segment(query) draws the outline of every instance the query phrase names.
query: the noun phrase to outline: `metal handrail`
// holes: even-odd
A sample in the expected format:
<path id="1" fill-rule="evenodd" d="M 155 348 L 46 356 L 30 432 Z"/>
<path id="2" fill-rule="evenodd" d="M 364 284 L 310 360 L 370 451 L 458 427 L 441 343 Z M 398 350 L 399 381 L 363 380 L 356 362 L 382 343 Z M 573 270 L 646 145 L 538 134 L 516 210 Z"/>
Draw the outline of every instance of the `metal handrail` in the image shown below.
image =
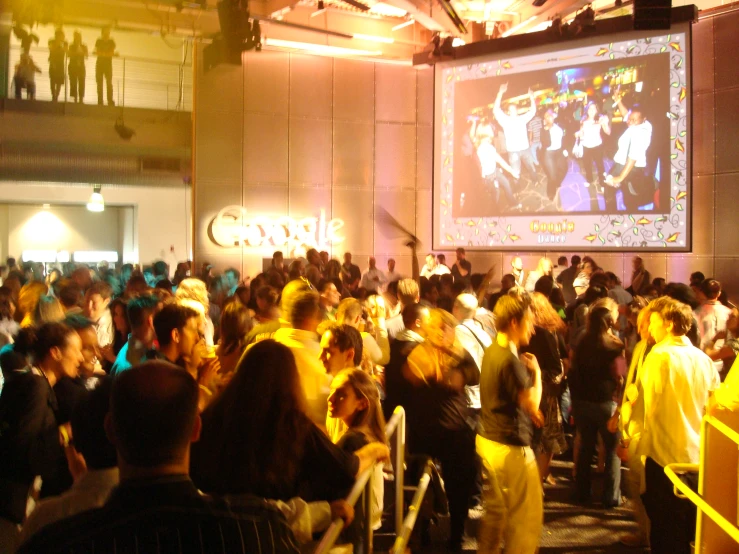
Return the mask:
<path id="1" fill-rule="evenodd" d="M 183 71 L 192 72 L 192 62 L 180 62 L 128 56 L 115 56 L 112 61 L 114 65 L 114 74 L 123 78 L 114 78 L 114 87 L 116 95 L 116 105 L 121 106 L 186 111 L 191 111 L 191 105 L 186 99 L 190 93 L 191 85 L 189 79 L 183 79 Z M 36 58 L 35 63 L 43 70 L 42 76 L 48 77 L 48 69 L 43 62 L 48 54 L 48 48 L 43 46 L 31 46 L 30 53 Z M 96 84 L 94 65 L 96 57 L 91 54 L 89 59 L 92 66 L 86 73 L 85 83 L 90 99 L 94 99 Z M 37 101 L 51 101 L 51 91 L 46 79 L 37 78 L 36 87 Z M 140 70 L 132 77 L 127 74 L 127 62 L 148 65 L 150 76 Z M 64 84 L 62 92 L 64 103 L 75 103 L 69 99 L 69 76 L 67 70 L 67 61 L 65 58 Z M 10 45 L 11 61 L 17 61 L 21 50 L 20 45 Z M 8 96 L 12 97 L 13 80 L 12 66 L 9 71 L 8 88 Z M 170 79 L 155 80 L 150 75 L 169 75 Z M 126 100 L 126 93 L 133 91 L 133 102 Z M 174 79 L 173 71 L 178 71 L 178 78 Z M 87 105 L 94 105 L 95 101 L 87 101 Z"/>
<path id="2" fill-rule="evenodd" d="M 388 439 L 395 435 L 395 469 L 394 476 L 396 489 L 395 494 L 395 510 L 396 534 L 403 526 L 403 495 L 405 452 L 405 410 L 399 405 L 394 411 L 393 415 L 387 423 L 385 431 Z M 372 484 L 369 480 L 374 471 L 374 465 L 358 476 L 358 477 L 345 501 L 353 507 L 364 490 L 365 494 L 364 503 L 364 511 L 365 553 L 371 554 L 373 550 L 372 507 Z M 315 550 L 313 554 L 327 554 L 334 545 L 345 526 L 344 521 L 340 518 L 335 518 L 325 532 Z"/>
<path id="3" fill-rule="evenodd" d="M 739 528 L 732 522 L 727 519 L 708 503 L 703 496 L 694 491 L 679 478 L 679 473 L 698 472 L 704 465 L 706 453 L 706 428 L 711 425 L 739 446 L 739 434 L 715 417 L 708 415 L 703 418 L 701 426 L 702 443 L 701 448 L 701 464 L 683 464 L 678 463 L 665 465 L 664 472 L 673 484 L 675 496 L 690 500 L 699 510 L 698 518 L 700 522 L 700 513 L 704 513 L 735 541 L 739 544 Z"/>
<path id="4" fill-rule="evenodd" d="M 413 499 L 408 511 L 408 513 L 400 531 L 396 530 L 397 537 L 390 554 L 400 554 L 404 553 L 408 542 L 410 538 L 415 525 L 420 508 L 431 479 L 433 468 L 433 461 L 428 460 L 424 472 L 420 480 Z"/>

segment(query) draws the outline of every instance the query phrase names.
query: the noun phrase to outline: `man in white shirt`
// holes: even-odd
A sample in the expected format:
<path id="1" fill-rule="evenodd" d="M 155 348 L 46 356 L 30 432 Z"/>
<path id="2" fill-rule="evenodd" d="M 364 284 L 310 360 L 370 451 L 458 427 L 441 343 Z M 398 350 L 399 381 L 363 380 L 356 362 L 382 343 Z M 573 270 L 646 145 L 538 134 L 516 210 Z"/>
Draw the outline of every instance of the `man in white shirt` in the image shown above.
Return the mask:
<path id="1" fill-rule="evenodd" d="M 526 281 L 525 278 L 525 272 L 523 268 L 523 263 L 520 257 L 517 256 L 512 259 L 511 264 L 511 273 L 515 279 L 515 285 L 519 287 L 524 287 Z"/>
<path id="2" fill-rule="evenodd" d="M 373 257 L 369 257 L 369 266 L 362 276 L 361 283 L 361 287 L 372 293 L 377 293 L 386 281 L 385 275 L 376 266 L 376 259 Z"/>
<path id="3" fill-rule="evenodd" d="M 699 463 L 701 420 L 705 413 L 710 393 L 719 387 L 720 379 L 709 357 L 691 344 L 685 335 L 692 326 L 692 313 L 689 306 L 664 296 L 650 304 L 649 332 L 656 344 L 646 359 L 641 373 L 644 401 L 644 423 L 638 454 L 645 457 L 645 491 L 642 497 L 651 523 L 650 540 L 652 551 L 656 554 L 690 554 L 690 543 L 695 537 L 696 508 L 690 501 L 674 496 L 672 484 L 664 473 L 664 466 L 675 463 Z M 697 475 L 688 475 L 685 479 L 695 489 Z"/>
<path id="4" fill-rule="evenodd" d="M 85 298 L 85 315 L 93 322 L 93 326 L 96 332 L 102 357 L 112 364 L 116 358 L 112 350 L 112 346 L 114 338 L 114 327 L 109 308 L 113 292 L 112 287 L 106 282 L 100 281 L 93 284 L 87 291 Z M 95 362 L 96 368 L 101 368 L 102 359 Z"/>
<path id="5" fill-rule="evenodd" d="M 727 322 L 731 314 L 731 309 L 720 303 L 718 299 L 721 293 L 721 286 L 720 282 L 714 279 L 706 279 L 701 283 L 700 288 L 701 294 L 705 297 L 705 301 L 695 310 L 694 314 L 697 321 L 700 344 L 700 348 L 705 351 L 706 347 L 712 344 L 714 347 L 723 345 L 723 339 L 713 342 L 719 332 L 725 332 L 727 328 Z M 721 373 L 724 365 L 722 360 L 715 360 L 714 364 L 718 372 Z"/>
<path id="6" fill-rule="evenodd" d="M 476 153 L 480 164 L 482 177 L 485 183 L 488 193 L 492 195 L 497 205 L 500 199 L 500 190 L 502 187 L 510 208 L 519 208 L 520 206 L 512 192 L 510 182 L 502 170 L 503 168 L 517 180 L 520 176 L 519 171 L 514 170 L 500 155 L 493 145 L 491 136 L 483 136 L 477 146 Z"/>
<path id="7" fill-rule="evenodd" d="M 401 274 L 395 271 L 396 262 L 392 257 L 388 261 L 388 269 L 385 275 L 386 277 L 386 283 L 390 283 L 394 281 L 399 281 L 404 278 Z"/>
<path id="8" fill-rule="evenodd" d="M 478 308 L 477 300 L 473 294 L 463 293 L 456 297 L 453 307 L 453 314 L 459 323 L 454 331 L 459 344 L 472 356 L 479 371 L 482 366 L 482 361 L 485 351 L 492 343 L 492 339 L 488 333 L 484 331 L 481 325 L 474 319 Z M 466 389 L 471 409 L 479 411 L 481 407 L 480 400 L 480 390 L 479 385 L 467 386 Z"/>
<path id="9" fill-rule="evenodd" d="M 617 211 L 616 198 L 616 191 L 619 187 L 622 191 L 624 202 L 627 212 L 636 213 L 639 207 L 653 202 L 654 188 L 654 181 L 647 173 L 647 151 L 651 143 L 652 133 L 652 125 L 645 117 L 640 107 L 634 106 L 629 112 L 617 96 L 618 100 L 620 114 L 627 114 L 627 128 L 618 141 L 618 150 L 614 158 L 614 165 L 605 181 L 608 186 L 604 188 L 604 196 L 606 204 L 606 212 L 613 212 Z"/>
<path id="10" fill-rule="evenodd" d="M 510 103 L 506 114 L 501 108 L 501 100 L 508 88 L 508 84 L 504 83 L 500 87 L 495 100 L 493 111 L 495 118 L 504 130 L 505 142 L 510 164 L 516 174 L 520 174 L 522 162 L 533 179 L 537 178 L 534 160 L 531 154 L 527 125 L 536 115 L 535 101 L 531 90 L 527 91 L 531 107 L 523 114 L 519 116 L 516 105 Z"/>
<path id="11" fill-rule="evenodd" d="M 420 272 L 421 277 L 429 278 L 436 273 L 437 264 L 436 257 L 433 253 L 429 253 L 426 257 L 426 262 Z"/>

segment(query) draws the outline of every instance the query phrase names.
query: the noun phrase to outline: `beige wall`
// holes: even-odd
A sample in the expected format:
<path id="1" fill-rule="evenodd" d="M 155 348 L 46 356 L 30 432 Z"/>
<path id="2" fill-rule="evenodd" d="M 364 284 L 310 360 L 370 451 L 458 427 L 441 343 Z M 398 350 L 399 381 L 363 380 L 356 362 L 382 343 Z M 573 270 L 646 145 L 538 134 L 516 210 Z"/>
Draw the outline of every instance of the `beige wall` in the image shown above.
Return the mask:
<path id="1" fill-rule="evenodd" d="M 103 213 L 94 213 L 87 210 L 85 206 L 52 206 L 45 208 L 39 204 L 9 204 L 8 209 L 8 250 L 19 258 L 23 250 L 65 250 L 71 252 L 79 250 L 110 251 L 122 252 L 121 248 L 122 244 L 119 226 L 120 211 L 131 208 L 108 207 Z M 132 228 L 126 231 L 132 233 Z"/>
<path id="2" fill-rule="evenodd" d="M 220 208 L 232 203 L 246 205 L 249 211 L 275 215 L 316 215 L 319 207 L 325 206 L 330 215 L 346 219 L 346 243 L 332 252 L 335 257 L 350 249 L 365 267 L 365 256 L 375 253 L 382 268 L 388 256 L 396 257 L 400 271 L 410 272 L 410 261 L 400 240 L 387 239 L 378 231 L 374 218 L 376 206 L 382 205 L 420 237 L 427 249 L 431 240 L 432 71 L 397 66 L 269 52 L 248 54 L 243 67 L 221 67 L 206 75 L 198 74 L 198 101 L 196 111 L 196 260 L 208 260 L 222 267 L 243 263 L 247 274 L 255 274 L 266 251 L 220 249 L 208 242 L 207 224 Z M 700 270 L 721 280 L 733 296 L 739 295 L 739 235 L 736 223 L 736 200 L 739 196 L 739 77 L 734 60 L 739 46 L 739 12 L 701 21 L 693 29 L 693 253 L 687 254 L 642 254 L 651 276 L 686 282 L 691 272 Z M 540 253 L 470 253 L 474 271 L 484 272 L 493 264 L 501 275 L 509 270 L 512 257 L 521 254 L 528 269 L 534 269 Z M 596 262 L 630 282 L 632 254 L 596 253 Z M 552 258 L 573 253 L 550 252 Z"/>
<path id="3" fill-rule="evenodd" d="M 120 227 L 118 217 L 104 217 L 111 220 L 111 233 L 118 238 L 124 262 L 147 264 L 160 259 L 166 260 L 173 268 L 176 262 L 188 259 L 191 251 L 190 234 L 190 209 L 191 193 L 189 187 L 169 188 L 123 186 L 103 186 L 102 192 L 107 206 L 130 206 L 132 214 L 127 213 Z M 71 205 L 83 209 L 92 191 L 91 185 L 48 183 L 19 183 L 0 182 L 0 202 L 13 202 L 39 205 L 43 203 Z M 8 252 L 5 256 L 20 256 L 18 249 L 30 249 L 27 242 L 22 241 L 12 244 L 8 243 Z M 86 228 L 83 234 L 90 241 L 96 241 L 96 227 Z M 0 233 L 3 227 L 3 217 L 0 209 Z M 127 231 L 132 228 L 133 239 Z M 7 222 L 13 209 L 11 205 Z"/>

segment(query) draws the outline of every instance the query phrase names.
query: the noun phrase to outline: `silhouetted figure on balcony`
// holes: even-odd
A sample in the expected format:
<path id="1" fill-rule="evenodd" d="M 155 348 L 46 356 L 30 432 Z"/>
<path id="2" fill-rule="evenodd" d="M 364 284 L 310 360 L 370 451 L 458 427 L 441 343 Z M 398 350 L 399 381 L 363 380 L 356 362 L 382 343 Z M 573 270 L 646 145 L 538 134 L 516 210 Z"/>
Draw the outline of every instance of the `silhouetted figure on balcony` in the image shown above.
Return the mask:
<path id="1" fill-rule="evenodd" d="M 110 27 L 104 27 L 101 33 L 101 37 L 97 39 L 94 52 L 97 57 L 96 66 L 96 76 L 98 99 L 98 104 L 103 106 L 103 80 L 105 79 L 107 83 L 107 97 L 108 105 L 114 106 L 112 78 L 112 57 L 117 56 L 115 43 L 110 37 Z"/>
<path id="2" fill-rule="evenodd" d="M 73 42 L 69 45 L 67 53 L 68 55 L 68 72 L 70 87 L 70 95 L 78 103 L 83 103 L 85 91 L 85 86 L 86 72 L 85 61 L 88 56 L 88 49 L 86 44 L 82 43 L 81 32 L 75 31 L 73 37 Z"/>
<path id="3" fill-rule="evenodd" d="M 41 69 L 35 64 L 29 53 L 23 51 L 19 62 L 15 67 L 14 79 L 15 91 L 15 99 L 21 99 L 22 90 L 26 88 L 27 99 L 34 99 L 36 90 L 35 77 L 35 73 L 41 73 Z"/>
<path id="4" fill-rule="evenodd" d="M 62 29 L 55 30 L 55 37 L 48 42 L 49 52 L 49 76 L 53 103 L 57 101 L 65 82 L 65 58 L 67 54 L 68 44 Z"/>

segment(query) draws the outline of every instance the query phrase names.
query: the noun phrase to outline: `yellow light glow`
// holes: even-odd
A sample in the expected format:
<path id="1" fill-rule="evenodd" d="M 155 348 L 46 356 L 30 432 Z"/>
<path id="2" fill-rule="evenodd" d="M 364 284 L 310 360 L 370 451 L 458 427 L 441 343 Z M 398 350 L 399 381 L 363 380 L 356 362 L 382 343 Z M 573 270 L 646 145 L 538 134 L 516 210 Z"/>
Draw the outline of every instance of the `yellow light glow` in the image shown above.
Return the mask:
<path id="1" fill-rule="evenodd" d="M 348 56 L 381 56 L 383 51 L 371 51 L 308 43 L 291 41 L 271 38 L 266 38 L 264 41 L 265 46 L 310 52 L 317 55 L 333 56 L 337 57 Z"/>
<path id="2" fill-rule="evenodd" d="M 390 44 L 394 43 L 394 39 L 391 38 L 372 35 L 368 35 L 356 33 L 352 36 L 356 39 L 369 41 L 374 42 Z"/>
<path id="3" fill-rule="evenodd" d="M 54 214 L 45 210 L 36 213 L 24 223 L 20 231 L 20 235 L 22 238 L 22 244 L 30 249 L 55 249 L 56 245 L 63 241 L 63 237 L 68 233 L 65 224 Z"/>

